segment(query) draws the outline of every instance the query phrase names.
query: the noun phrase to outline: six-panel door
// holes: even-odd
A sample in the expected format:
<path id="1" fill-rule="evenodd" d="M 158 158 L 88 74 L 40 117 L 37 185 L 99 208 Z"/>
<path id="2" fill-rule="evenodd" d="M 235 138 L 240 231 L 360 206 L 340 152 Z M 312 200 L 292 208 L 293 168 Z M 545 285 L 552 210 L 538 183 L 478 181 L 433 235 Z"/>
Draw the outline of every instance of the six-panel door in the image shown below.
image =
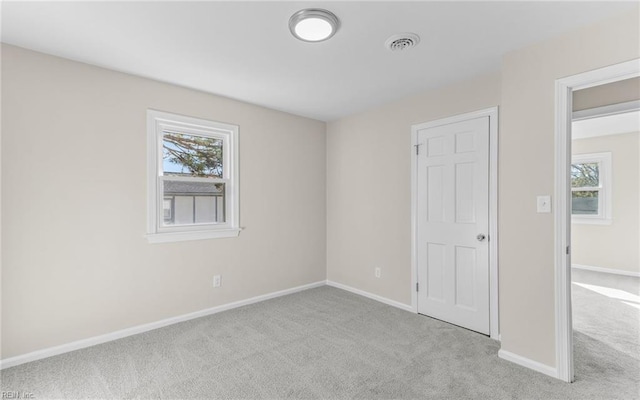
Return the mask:
<path id="1" fill-rule="evenodd" d="M 418 130 L 418 142 L 420 146 L 417 167 L 417 210 L 418 312 L 485 334 L 489 334 L 489 251 L 488 247 L 489 207 L 489 117 L 482 117 L 464 121 Z"/>

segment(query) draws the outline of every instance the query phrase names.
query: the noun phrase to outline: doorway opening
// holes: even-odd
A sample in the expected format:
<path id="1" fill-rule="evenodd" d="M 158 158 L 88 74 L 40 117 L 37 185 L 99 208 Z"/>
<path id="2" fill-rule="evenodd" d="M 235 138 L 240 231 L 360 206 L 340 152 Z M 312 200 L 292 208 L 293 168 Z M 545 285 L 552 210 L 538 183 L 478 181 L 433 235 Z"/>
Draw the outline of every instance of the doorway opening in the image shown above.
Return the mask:
<path id="1" fill-rule="evenodd" d="M 632 78 L 573 92 L 571 184 L 572 219 L 571 234 L 571 277 L 572 313 L 576 374 L 579 379 L 610 373 L 615 370 L 618 377 L 633 379 L 640 375 L 640 234 L 639 230 L 640 222 L 640 78 Z"/>
<path id="2" fill-rule="evenodd" d="M 638 100 L 625 99 L 604 104 L 587 104 L 604 100 L 607 90 L 638 81 L 628 81 L 640 77 L 640 59 L 627 62 L 561 79 L 556 81 L 556 197 L 555 201 L 556 245 L 556 362 L 558 378 L 571 383 L 574 379 L 574 355 L 581 363 L 594 348 L 602 348 L 602 342 L 594 343 L 588 333 L 603 332 L 607 329 L 603 313 L 634 312 L 632 286 L 618 283 L 622 279 L 609 276 L 626 270 L 628 275 L 638 268 L 638 242 L 637 234 L 639 221 L 637 189 L 640 185 L 637 156 L 640 146 L 635 132 L 598 134 L 603 131 L 615 131 L 613 120 L 626 120 L 637 124 L 637 117 L 629 113 L 638 108 Z M 620 247 L 624 241 L 633 240 L 634 231 L 636 236 L 635 242 L 626 253 L 632 255 L 622 262 Z M 627 228 L 623 239 L 611 241 L 611 228 Z M 630 200 L 635 195 L 636 199 L 625 220 L 624 200 Z M 612 349 L 620 345 L 613 334 L 608 345 Z M 623 179 L 629 179 L 627 187 L 619 187 Z M 586 264 L 587 262 L 605 264 L 600 266 Z M 627 301 L 620 299 L 610 302 L 615 297 L 624 297 Z M 576 277 L 572 285 L 572 271 Z M 603 261 L 608 251 L 608 262 Z M 572 293 L 575 303 L 572 307 Z"/>

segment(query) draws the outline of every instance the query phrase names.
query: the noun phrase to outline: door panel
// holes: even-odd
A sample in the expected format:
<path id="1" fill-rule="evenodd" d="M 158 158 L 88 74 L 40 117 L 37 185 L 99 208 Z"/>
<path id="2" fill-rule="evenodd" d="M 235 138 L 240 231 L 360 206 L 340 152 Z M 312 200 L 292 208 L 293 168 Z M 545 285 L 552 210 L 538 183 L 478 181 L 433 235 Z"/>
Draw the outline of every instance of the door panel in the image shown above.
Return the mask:
<path id="1" fill-rule="evenodd" d="M 456 202 L 455 207 L 455 222 L 460 223 L 475 223 L 474 180 L 475 163 L 461 163 L 455 165 L 455 198 Z"/>
<path id="2" fill-rule="evenodd" d="M 444 173 L 445 169 L 444 166 L 438 165 L 427 167 L 428 174 L 427 181 L 428 188 L 427 189 L 428 197 L 427 201 L 428 213 L 428 220 L 431 222 L 443 222 L 445 219 L 445 207 L 443 193 Z"/>
<path id="3" fill-rule="evenodd" d="M 444 302 L 444 292 L 443 288 L 444 282 L 444 271 L 445 249 L 445 245 L 434 243 L 427 243 L 427 257 L 428 255 L 427 266 L 427 295 L 433 300 Z"/>
<path id="4" fill-rule="evenodd" d="M 475 248 L 460 246 L 455 246 L 455 280 L 456 284 L 455 299 L 455 305 L 473 309 L 476 304 L 474 297 L 474 286 L 476 281 L 475 272 L 477 267 L 476 262 L 477 257 Z"/>
<path id="5" fill-rule="evenodd" d="M 489 335 L 489 261 L 488 240 L 478 240 L 477 235 L 489 233 L 489 117 L 481 117 L 465 121 L 418 130 L 418 142 L 426 149 L 418 154 L 417 173 L 417 239 L 418 281 L 420 289 L 418 293 L 418 312 L 456 324 Z"/>

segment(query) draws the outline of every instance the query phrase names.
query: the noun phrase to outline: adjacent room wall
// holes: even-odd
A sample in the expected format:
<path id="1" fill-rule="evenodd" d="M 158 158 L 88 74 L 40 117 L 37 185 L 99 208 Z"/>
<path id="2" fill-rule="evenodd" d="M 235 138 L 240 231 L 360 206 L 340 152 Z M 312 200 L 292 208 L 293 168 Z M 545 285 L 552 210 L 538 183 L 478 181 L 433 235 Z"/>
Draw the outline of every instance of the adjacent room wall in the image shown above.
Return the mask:
<path id="1" fill-rule="evenodd" d="M 502 349 L 545 365 L 555 366 L 555 338 L 554 215 L 536 213 L 536 195 L 554 195 L 555 80 L 640 57 L 638 9 L 632 11 L 596 24 L 505 55 L 502 66 L 502 98 L 500 144 L 499 212 L 500 324 L 502 340 Z"/>
<path id="2" fill-rule="evenodd" d="M 613 220 L 611 225 L 598 225 L 579 223 L 572 223 L 572 264 L 618 270 L 640 274 L 640 256 L 638 246 L 640 239 L 639 226 L 638 222 L 640 217 L 640 202 L 638 174 L 640 167 L 640 151 L 639 132 L 573 140 L 572 146 L 573 154 L 585 154 L 603 152 L 612 152 L 612 182 Z"/>
<path id="3" fill-rule="evenodd" d="M 326 279 L 325 123 L 259 107 L 204 93 L 17 48 L 2 45 L 2 355 L 4 359 L 61 344 Z M 234 124 L 240 126 L 240 221 L 244 231 L 236 238 L 149 245 L 144 237 L 146 226 L 146 112 L 149 108 Z M 222 274 L 222 288 L 212 289 L 212 275 Z"/>
<path id="4" fill-rule="evenodd" d="M 581 154 L 608 151 L 612 151 L 613 211 L 613 223 L 609 225 L 595 225 L 576 223 L 572 224 L 572 264 L 623 271 L 640 274 L 640 180 L 640 146 L 639 133 L 627 132 L 627 134 L 589 138 L 574 139 L 572 145 L 573 154 Z M 573 110 L 577 111 L 640 100 L 640 78 L 632 78 L 576 91 L 573 94 Z"/>
<path id="5" fill-rule="evenodd" d="M 411 125 L 500 105 L 500 75 L 496 73 L 424 93 L 378 108 L 329 123 L 327 136 L 328 222 L 327 228 L 328 238 L 327 279 L 405 304 L 411 304 L 411 183 L 410 179 Z M 381 277 L 376 279 L 373 270 L 377 267 L 381 268 Z"/>

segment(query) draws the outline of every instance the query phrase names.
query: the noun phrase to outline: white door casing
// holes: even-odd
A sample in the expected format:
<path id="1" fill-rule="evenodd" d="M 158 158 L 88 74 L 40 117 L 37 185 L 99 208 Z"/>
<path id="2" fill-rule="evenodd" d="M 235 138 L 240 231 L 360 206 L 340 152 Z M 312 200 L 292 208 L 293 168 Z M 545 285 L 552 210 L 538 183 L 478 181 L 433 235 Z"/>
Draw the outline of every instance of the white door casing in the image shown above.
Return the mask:
<path id="1" fill-rule="evenodd" d="M 417 297 L 417 308 L 418 312 L 485 334 L 490 334 L 489 216 L 489 115 L 436 126 L 416 129 L 418 149 L 416 179 L 416 251 L 418 292 Z"/>

